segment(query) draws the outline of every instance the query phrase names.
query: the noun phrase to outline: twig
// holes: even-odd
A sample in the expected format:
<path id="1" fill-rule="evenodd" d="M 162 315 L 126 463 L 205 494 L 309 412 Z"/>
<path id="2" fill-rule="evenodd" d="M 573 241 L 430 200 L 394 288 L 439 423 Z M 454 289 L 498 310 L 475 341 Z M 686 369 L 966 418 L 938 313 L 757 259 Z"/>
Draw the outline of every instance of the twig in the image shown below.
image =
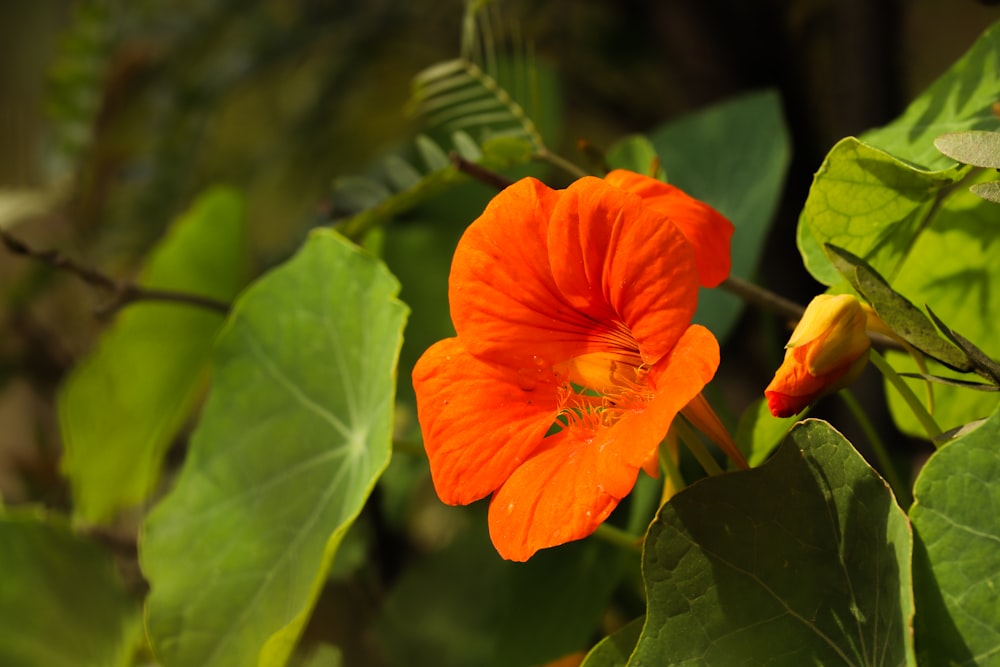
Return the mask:
<path id="1" fill-rule="evenodd" d="M 795 302 L 787 299 L 769 290 L 735 276 L 730 276 L 719 286 L 749 303 L 791 321 L 799 321 L 806 308 Z M 881 333 L 869 331 L 868 335 L 873 344 L 882 349 L 905 351 L 904 346 L 892 338 Z"/>
<path id="2" fill-rule="evenodd" d="M 112 297 L 111 302 L 102 308 L 102 314 L 112 313 L 129 304 L 139 301 L 154 301 L 178 303 L 201 307 L 224 314 L 228 314 L 230 307 L 228 303 L 200 295 L 163 289 L 143 287 L 128 281 L 117 281 L 96 269 L 78 263 L 55 250 L 39 250 L 31 247 L 5 230 L 0 229 L 0 240 L 11 253 L 34 259 L 53 268 L 71 273 L 87 284 L 110 293 Z"/>
<path id="3" fill-rule="evenodd" d="M 450 159 L 457 170 L 468 175 L 485 184 L 495 188 L 499 191 L 511 185 L 513 181 L 498 173 L 473 162 L 467 160 L 453 150 L 449 154 Z"/>

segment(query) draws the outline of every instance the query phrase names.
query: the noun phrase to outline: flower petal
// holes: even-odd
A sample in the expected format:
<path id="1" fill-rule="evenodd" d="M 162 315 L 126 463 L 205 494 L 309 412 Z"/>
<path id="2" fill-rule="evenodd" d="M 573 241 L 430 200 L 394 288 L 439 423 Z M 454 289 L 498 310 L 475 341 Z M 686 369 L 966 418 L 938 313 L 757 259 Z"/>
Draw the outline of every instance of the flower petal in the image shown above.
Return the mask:
<path id="1" fill-rule="evenodd" d="M 546 438 L 545 445 L 520 466 L 494 495 L 490 505 L 489 518 L 491 537 L 501 557 L 519 561 L 526 560 L 538 550 L 585 537 L 594 531 L 633 487 L 639 470 L 657 448 L 678 412 L 697 395 L 713 376 L 719 364 L 719 349 L 716 340 L 707 329 L 696 325 L 689 328 L 659 369 L 657 396 L 644 409 L 626 413 L 614 426 L 587 439 L 582 432 L 571 429 Z"/>
<path id="2" fill-rule="evenodd" d="M 526 177 L 496 195 L 479 218 L 469 226 L 456 248 L 449 281 L 449 297 L 452 319 L 457 332 L 471 354 L 484 360 L 529 368 L 542 364 L 551 366 L 575 356 L 594 324 L 569 305 L 556 286 L 551 274 L 546 236 L 553 208 L 563 193 L 549 188 L 535 179 Z"/>
<path id="3" fill-rule="evenodd" d="M 548 234 L 549 256 L 555 283 L 571 305 L 596 320 L 595 330 L 620 320 L 625 325 L 638 345 L 643 362 L 651 366 L 670 351 L 689 324 L 697 306 L 698 280 L 694 254 L 690 244 L 677 227 L 651 211 L 640 198 L 591 176 L 574 182 L 556 204 Z"/>
<path id="4" fill-rule="evenodd" d="M 627 170 L 614 170 L 603 179 L 610 184 L 640 196 L 648 206 L 659 214 L 668 218 L 678 226 L 694 247 L 701 284 L 706 287 L 715 287 L 728 277 L 731 267 L 731 256 L 730 243 L 734 228 L 731 222 L 709 205 L 688 195 L 678 188 L 658 180 Z"/>
<path id="5" fill-rule="evenodd" d="M 457 338 L 449 338 L 432 345 L 416 363 L 412 376 L 417 398 L 418 414 L 435 488 L 442 501 L 449 504 L 467 504 L 488 495 L 501 486 L 515 469 L 540 446 L 557 413 L 556 394 L 557 383 L 550 369 L 537 368 L 527 374 L 486 364 L 472 357 Z"/>

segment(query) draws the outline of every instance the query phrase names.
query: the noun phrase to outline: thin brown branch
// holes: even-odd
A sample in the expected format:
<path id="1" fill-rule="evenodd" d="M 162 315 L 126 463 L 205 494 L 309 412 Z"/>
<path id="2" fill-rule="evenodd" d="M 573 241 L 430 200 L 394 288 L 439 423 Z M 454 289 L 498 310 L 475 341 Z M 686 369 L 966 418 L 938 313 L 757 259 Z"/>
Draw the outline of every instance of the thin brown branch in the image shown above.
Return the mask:
<path id="1" fill-rule="evenodd" d="M 513 183 L 513 182 L 504 176 L 498 173 L 473 162 L 467 160 L 460 155 L 455 151 L 450 151 L 449 156 L 453 164 L 460 172 L 464 173 L 485 184 L 495 188 L 499 191 L 504 189 Z"/>
<path id="2" fill-rule="evenodd" d="M 719 286 L 739 297 L 745 301 L 762 309 L 773 313 L 791 322 L 797 322 L 805 311 L 804 307 L 769 290 L 734 276 L 731 276 Z M 897 341 L 885 335 L 875 332 L 869 331 L 868 335 L 874 345 L 882 349 L 905 351 L 904 347 Z"/>
<path id="3" fill-rule="evenodd" d="M 0 229 L 0 239 L 9 252 L 38 261 L 55 269 L 67 272 L 75 276 L 87 284 L 111 294 L 111 301 L 101 309 L 102 313 L 112 313 L 125 306 L 140 301 L 157 301 L 191 305 L 215 311 L 224 314 L 228 314 L 230 307 L 228 303 L 206 296 L 170 290 L 143 287 L 132 282 L 116 280 L 96 269 L 79 263 L 55 250 L 39 250 L 31 247 L 5 230 Z"/>

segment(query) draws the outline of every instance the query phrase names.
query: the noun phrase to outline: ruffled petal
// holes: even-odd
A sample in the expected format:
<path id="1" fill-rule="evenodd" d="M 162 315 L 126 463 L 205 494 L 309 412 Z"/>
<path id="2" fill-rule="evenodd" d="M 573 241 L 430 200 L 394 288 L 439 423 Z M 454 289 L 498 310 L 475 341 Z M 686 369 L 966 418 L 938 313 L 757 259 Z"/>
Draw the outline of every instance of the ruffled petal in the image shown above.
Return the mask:
<path id="1" fill-rule="evenodd" d="M 628 412 L 612 427 L 589 438 L 582 432 L 571 429 L 547 438 L 544 446 L 522 464 L 495 494 L 490 504 L 489 521 L 492 540 L 500 555 L 511 560 L 525 561 L 538 550 L 585 537 L 594 531 L 633 487 L 639 470 L 652 456 L 679 411 L 698 394 L 714 375 L 719 363 L 719 347 L 713 335 L 705 328 L 695 325 L 686 330 L 678 344 L 658 369 L 657 396 L 644 409 Z"/>
<path id="2" fill-rule="evenodd" d="M 648 207 L 660 215 L 666 217 L 678 226 L 694 247 L 701 284 L 706 287 L 715 287 L 728 277 L 731 267 L 731 252 L 730 243 L 734 228 L 731 222 L 709 205 L 688 195 L 680 189 L 656 179 L 626 170 L 613 170 L 603 180 L 614 186 L 639 195 Z"/>
<path id="3" fill-rule="evenodd" d="M 435 488 L 441 500 L 449 504 L 467 504 L 489 495 L 503 484 L 515 469 L 539 448 L 558 411 L 555 379 L 550 369 L 538 367 L 526 373 L 486 364 L 471 356 L 457 338 L 449 338 L 432 345 L 416 363 L 412 376 L 417 398 L 418 418 L 420 422 Z"/>
<path id="4" fill-rule="evenodd" d="M 553 209 L 563 193 L 549 188 L 535 179 L 525 178 L 513 184 L 494 197 L 481 216 L 470 225 L 456 248 L 449 281 L 449 297 L 452 319 L 457 333 L 470 353 L 483 360 L 526 368 L 557 364 L 578 354 L 593 326 L 592 322 L 566 302 L 551 275 L 546 237 Z"/>
<path id="5" fill-rule="evenodd" d="M 554 281 L 569 303 L 595 321 L 594 330 L 607 329 L 616 322 L 624 323 L 637 344 L 644 364 L 653 365 L 672 349 L 690 322 L 697 306 L 698 278 L 693 249 L 679 229 L 651 211 L 640 198 L 597 178 L 587 177 L 573 183 L 556 204 L 548 234 L 548 250 Z"/>

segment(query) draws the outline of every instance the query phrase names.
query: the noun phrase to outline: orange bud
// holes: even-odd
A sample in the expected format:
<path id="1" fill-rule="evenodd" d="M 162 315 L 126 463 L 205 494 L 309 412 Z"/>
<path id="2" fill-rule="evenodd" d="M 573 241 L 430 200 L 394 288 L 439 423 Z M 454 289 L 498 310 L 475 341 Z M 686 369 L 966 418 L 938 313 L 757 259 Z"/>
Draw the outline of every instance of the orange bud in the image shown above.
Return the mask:
<path id="1" fill-rule="evenodd" d="M 770 412 L 777 417 L 787 417 L 797 413 L 822 396 L 836 391 L 848 385 L 858 377 L 867 363 L 870 341 L 866 333 L 867 314 L 863 305 L 852 295 L 819 295 L 811 301 L 786 346 L 785 358 L 765 392 Z"/>

